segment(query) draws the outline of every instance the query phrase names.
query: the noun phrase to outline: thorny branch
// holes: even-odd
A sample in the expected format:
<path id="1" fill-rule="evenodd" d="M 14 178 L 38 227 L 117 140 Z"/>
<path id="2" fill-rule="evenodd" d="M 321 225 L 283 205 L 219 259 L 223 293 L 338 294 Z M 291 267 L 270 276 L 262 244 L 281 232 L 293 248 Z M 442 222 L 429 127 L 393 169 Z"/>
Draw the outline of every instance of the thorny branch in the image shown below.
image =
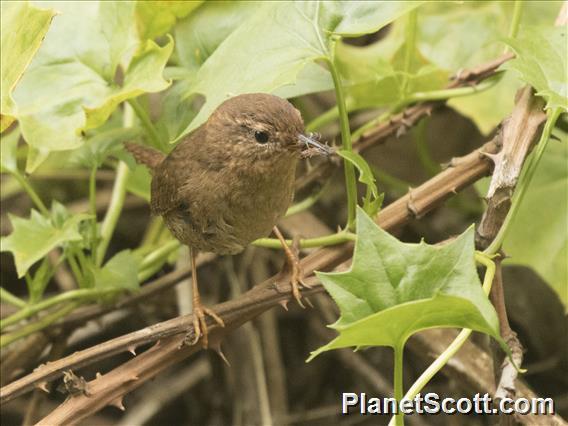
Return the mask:
<path id="1" fill-rule="evenodd" d="M 476 244 L 478 249 L 485 250 L 497 235 L 504 223 L 512 203 L 512 197 L 524 163 L 537 138 L 546 119 L 546 115 L 543 110 L 544 104 L 543 100 L 533 95 L 533 90 L 527 86 L 519 91 L 515 107 L 510 118 L 506 120 L 501 131 L 503 147 L 498 154 L 486 154 L 494 162 L 495 166 L 487 196 L 487 207 L 476 233 Z M 513 361 L 520 367 L 523 357 L 523 349 L 515 333 L 510 327 L 507 315 L 503 288 L 501 258 L 496 261 L 496 272 L 490 298 L 497 312 L 500 324 L 500 333 L 511 349 Z M 495 369 L 498 383 L 498 387 L 495 395 L 496 399 L 509 398 L 514 398 L 516 394 L 515 382 L 517 377 L 518 371 L 508 358 L 503 359 L 500 351 L 494 350 L 494 365 L 503 364 L 500 369 Z M 509 424 L 513 418 L 509 416 L 501 416 L 501 424 Z"/>

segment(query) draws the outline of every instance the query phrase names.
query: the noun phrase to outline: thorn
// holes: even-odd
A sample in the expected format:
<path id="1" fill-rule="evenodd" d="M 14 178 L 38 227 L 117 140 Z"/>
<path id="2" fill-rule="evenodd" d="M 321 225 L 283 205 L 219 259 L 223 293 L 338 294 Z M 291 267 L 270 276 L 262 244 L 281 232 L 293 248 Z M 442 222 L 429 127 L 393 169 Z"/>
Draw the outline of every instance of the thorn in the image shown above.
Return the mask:
<path id="1" fill-rule="evenodd" d="M 50 392 L 47 386 L 48 384 L 48 382 L 46 381 L 38 383 L 35 387 L 49 394 Z"/>
<path id="2" fill-rule="evenodd" d="M 129 379 L 129 381 L 135 381 L 139 380 L 139 377 L 136 375 L 132 375 Z"/>
<path id="3" fill-rule="evenodd" d="M 136 353 L 136 346 L 132 345 L 127 347 L 128 352 L 129 352 L 134 356 L 138 355 Z"/>
<path id="4" fill-rule="evenodd" d="M 310 300 L 305 296 L 304 295 L 304 299 L 306 303 L 309 307 L 314 308 L 314 306 Z"/>
<path id="5" fill-rule="evenodd" d="M 118 397 L 118 398 L 110 402 L 109 405 L 114 406 L 120 410 L 125 412 L 125 408 L 123 404 L 123 397 Z"/>
<path id="6" fill-rule="evenodd" d="M 278 303 L 283 307 L 285 311 L 288 311 L 288 305 L 289 301 L 290 300 L 287 299 L 283 300 L 279 302 Z"/>
<path id="7" fill-rule="evenodd" d="M 458 193 L 455 187 L 453 187 L 449 190 L 454 194 L 458 194 Z"/>
<path id="8" fill-rule="evenodd" d="M 479 153 L 482 158 L 484 157 L 489 159 L 495 164 L 497 164 L 500 159 L 500 155 L 498 154 L 493 154 L 478 150 Z"/>
<path id="9" fill-rule="evenodd" d="M 409 198 L 406 204 L 407 209 L 413 218 L 419 219 L 419 212 L 414 203 L 413 197 L 412 194 L 413 188 L 409 188 L 409 190 L 408 194 Z"/>
<path id="10" fill-rule="evenodd" d="M 102 378 L 102 374 L 99 372 L 97 372 L 95 377 L 97 378 L 95 379 L 99 379 Z"/>
<path id="11" fill-rule="evenodd" d="M 151 349 L 153 349 L 159 347 L 161 344 L 161 340 L 157 340 L 155 344 L 153 345 Z"/>
<path id="12" fill-rule="evenodd" d="M 228 367 L 232 367 L 231 366 L 228 360 L 224 354 L 221 348 L 221 344 L 219 341 L 218 343 L 214 343 L 216 344 L 209 347 L 224 361 L 224 362 Z"/>

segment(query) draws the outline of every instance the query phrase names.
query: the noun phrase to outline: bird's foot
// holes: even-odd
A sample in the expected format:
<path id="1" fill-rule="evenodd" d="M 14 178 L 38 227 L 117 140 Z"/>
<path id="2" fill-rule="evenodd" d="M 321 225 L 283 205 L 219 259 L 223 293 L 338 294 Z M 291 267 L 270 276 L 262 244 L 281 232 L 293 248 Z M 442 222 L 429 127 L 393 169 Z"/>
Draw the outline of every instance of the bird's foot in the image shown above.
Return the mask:
<path id="1" fill-rule="evenodd" d="M 300 263 L 299 254 L 299 238 L 295 237 L 293 240 L 292 248 L 286 252 L 287 267 L 290 272 L 290 277 L 291 291 L 294 298 L 301 307 L 306 308 L 302 302 L 302 296 L 300 290 L 301 287 L 308 288 L 312 287 L 304 281 L 304 274 Z M 308 299 L 305 300 L 309 303 Z"/>
<path id="2" fill-rule="evenodd" d="M 203 348 L 208 348 L 208 329 L 206 321 L 206 315 L 207 315 L 214 319 L 221 327 L 225 327 L 224 321 L 212 310 L 202 305 L 199 301 L 197 304 L 194 300 L 193 313 L 193 332 L 188 334 L 186 337 L 186 342 L 190 345 L 195 345 L 201 337 Z"/>

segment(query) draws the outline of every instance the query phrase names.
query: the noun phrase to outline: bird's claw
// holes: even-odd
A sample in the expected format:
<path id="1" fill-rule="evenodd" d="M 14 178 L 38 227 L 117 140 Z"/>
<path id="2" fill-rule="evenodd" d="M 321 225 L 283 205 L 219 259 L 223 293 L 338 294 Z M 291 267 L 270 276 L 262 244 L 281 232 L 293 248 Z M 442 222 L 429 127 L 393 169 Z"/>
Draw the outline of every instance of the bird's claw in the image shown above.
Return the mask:
<path id="1" fill-rule="evenodd" d="M 200 304 L 194 304 L 193 311 L 193 333 L 191 333 L 192 337 L 188 342 L 189 345 L 195 345 L 201 337 L 204 350 L 208 347 L 208 329 L 206 321 L 206 315 L 207 315 L 214 319 L 221 327 L 225 327 L 224 321 L 212 310 Z M 185 337 L 189 339 L 189 335 Z"/>
<path id="2" fill-rule="evenodd" d="M 290 277 L 290 281 L 292 292 L 293 297 L 302 308 L 306 308 L 302 302 L 302 296 L 300 290 L 301 287 L 307 288 L 311 288 L 311 285 L 307 284 L 304 280 L 304 276 L 303 272 L 298 255 L 299 251 L 298 247 L 298 243 L 294 240 L 293 249 L 293 257 L 287 257 L 291 271 Z"/>

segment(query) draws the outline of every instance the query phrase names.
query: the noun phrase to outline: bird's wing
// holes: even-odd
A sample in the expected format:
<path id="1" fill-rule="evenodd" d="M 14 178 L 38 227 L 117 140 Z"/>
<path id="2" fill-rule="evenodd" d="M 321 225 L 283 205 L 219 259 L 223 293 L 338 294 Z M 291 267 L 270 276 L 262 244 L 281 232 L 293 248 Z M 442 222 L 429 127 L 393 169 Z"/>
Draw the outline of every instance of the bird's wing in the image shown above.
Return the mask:
<path id="1" fill-rule="evenodd" d="M 195 174 L 199 174 L 199 164 L 197 160 L 199 147 L 205 142 L 205 127 L 201 126 L 180 142 L 155 170 L 152 181 L 151 196 L 151 210 L 154 215 L 162 215 L 175 209 L 179 209 L 182 204 L 189 204 L 190 200 L 186 199 L 183 189 Z"/>

